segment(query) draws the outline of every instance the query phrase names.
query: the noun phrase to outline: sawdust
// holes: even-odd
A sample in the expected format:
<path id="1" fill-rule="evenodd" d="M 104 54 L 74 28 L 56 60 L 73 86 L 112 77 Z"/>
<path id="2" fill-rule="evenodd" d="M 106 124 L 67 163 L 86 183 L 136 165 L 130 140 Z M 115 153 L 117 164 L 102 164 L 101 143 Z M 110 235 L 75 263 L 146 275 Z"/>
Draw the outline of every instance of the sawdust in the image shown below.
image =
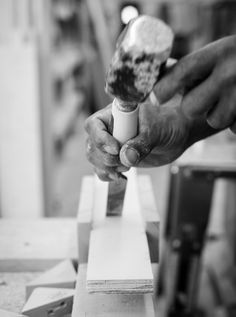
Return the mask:
<path id="1" fill-rule="evenodd" d="M 1 309 L 17 313 L 20 313 L 24 305 L 25 301 L 25 288 L 26 284 L 37 277 L 42 273 L 39 272 L 35 273 L 30 273 L 26 272 L 28 273 L 0 273 L 0 309 Z"/>

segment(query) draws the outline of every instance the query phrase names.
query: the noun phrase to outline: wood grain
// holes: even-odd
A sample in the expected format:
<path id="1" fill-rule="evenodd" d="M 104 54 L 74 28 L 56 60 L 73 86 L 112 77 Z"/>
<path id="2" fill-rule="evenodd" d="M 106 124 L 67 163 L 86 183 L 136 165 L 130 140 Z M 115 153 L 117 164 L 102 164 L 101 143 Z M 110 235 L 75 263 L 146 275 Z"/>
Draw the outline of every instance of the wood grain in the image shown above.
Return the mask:
<path id="1" fill-rule="evenodd" d="M 87 279 L 87 288 L 89 292 L 120 293 L 148 293 L 153 291 L 153 279 L 150 258 L 145 230 L 141 213 L 137 185 L 137 179 L 135 173 L 131 173 L 128 180 L 122 217 L 106 217 L 107 183 L 100 182 L 97 178 L 96 187 L 93 222 L 93 229 L 91 233 L 88 264 Z"/>

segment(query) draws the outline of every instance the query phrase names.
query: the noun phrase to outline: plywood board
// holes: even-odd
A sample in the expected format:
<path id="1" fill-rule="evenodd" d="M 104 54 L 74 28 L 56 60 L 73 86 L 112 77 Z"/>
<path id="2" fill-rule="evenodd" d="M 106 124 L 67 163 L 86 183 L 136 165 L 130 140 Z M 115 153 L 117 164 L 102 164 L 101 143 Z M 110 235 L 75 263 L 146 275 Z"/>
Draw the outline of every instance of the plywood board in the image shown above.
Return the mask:
<path id="1" fill-rule="evenodd" d="M 17 272 L 26 272 L 41 271 L 49 269 L 64 259 L 69 259 L 78 260 L 76 232 L 76 223 L 75 219 L 64 218 L 63 219 L 52 219 L 27 220 L 0 219 L 0 271 Z"/>
<path id="2" fill-rule="evenodd" d="M 88 264 L 87 279 L 87 288 L 89 292 L 116 293 L 148 293 L 153 291 L 153 277 L 149 252 L 145 230 L 141 213 L 137 185 L 137 179 L 135 173 L 129 173 L 122 217 L 106 217 L 107 187 L 107 183 L 102 182 L 97 179 L 93 220 L 93 229 L 91 233 Z"/>
<path id="3" fill-rule="evenodd" d="M 87 265 L 81 264 L 79 268 L 76 286 L 75 296 L 74 300 L 72 313 L 72 317 L 129 317 L 133 316 L 138 317 L 154 317 L 154 310 L 153 306 L 152 297 L 150 294 L 129 295 L 125 294 L 89 294 L 86 289 L 86 275 Z"/>

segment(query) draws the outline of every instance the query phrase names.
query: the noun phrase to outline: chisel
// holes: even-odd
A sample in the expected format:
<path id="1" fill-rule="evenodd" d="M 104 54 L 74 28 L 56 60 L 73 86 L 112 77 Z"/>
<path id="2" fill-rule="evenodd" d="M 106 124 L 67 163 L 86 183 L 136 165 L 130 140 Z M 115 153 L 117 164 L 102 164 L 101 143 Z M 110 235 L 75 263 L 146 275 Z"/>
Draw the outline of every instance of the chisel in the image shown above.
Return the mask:
<path id="1" fill-rule="evenodd" d="M 107 75 L 105 88 L 107 93 L 115 97 L 112 105 L 113 125 L 113 136 L 118 140 L 121 145 L 137 135 L 138 129 L 138 105 L 147 99 L 158 79 L 160 69 L 166 62 L 169 57 L 171 51 L 173 40 L 173 32 L 164 22 L 156 18 L 144 15 L 141 15 L 135 19 L 131 20 L 119 37 L 117 43 L 116 50 L 112 59 Z M 126 190 L 127 180 L 122 173 L 120 179 L 109 183 L 107 207 L 107 216 L 120 216 L 122 213 L 124 198 Z"/>

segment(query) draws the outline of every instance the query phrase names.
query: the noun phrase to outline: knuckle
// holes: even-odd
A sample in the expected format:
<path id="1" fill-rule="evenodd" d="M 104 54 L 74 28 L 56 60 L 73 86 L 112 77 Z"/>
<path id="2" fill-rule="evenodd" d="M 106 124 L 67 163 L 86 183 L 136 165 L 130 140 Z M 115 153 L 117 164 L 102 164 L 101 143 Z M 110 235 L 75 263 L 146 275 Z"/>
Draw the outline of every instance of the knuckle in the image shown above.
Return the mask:
<path id="1" fill-rule="evenodd" d="M 227 124 L 224 118 L 221 117 L 215 114 L 214 115 L 208 116 L 207 119 L 208 124 L 214 129 L 220 129 L 224 128 Z"/>
<path id="2" fill-rule="evenodd" d="M 104 141 L 101 137 L 101 136 L 97 134 L 95 135 L 94 136 L 94 140 L 93 140 L 95 144 L 95 145 L 98 149 L 102 151 L 104 148 Z"/>
<path id="3" fill-rule="evenodd" d="M 188 106 L 190 105 L 188 104 L 184 101 L 181 106 L 182 112 L 185 118 L 191 120 L 195 119 L 197 116 L 197 114 L 196 116 L 192 108 Z"/>

